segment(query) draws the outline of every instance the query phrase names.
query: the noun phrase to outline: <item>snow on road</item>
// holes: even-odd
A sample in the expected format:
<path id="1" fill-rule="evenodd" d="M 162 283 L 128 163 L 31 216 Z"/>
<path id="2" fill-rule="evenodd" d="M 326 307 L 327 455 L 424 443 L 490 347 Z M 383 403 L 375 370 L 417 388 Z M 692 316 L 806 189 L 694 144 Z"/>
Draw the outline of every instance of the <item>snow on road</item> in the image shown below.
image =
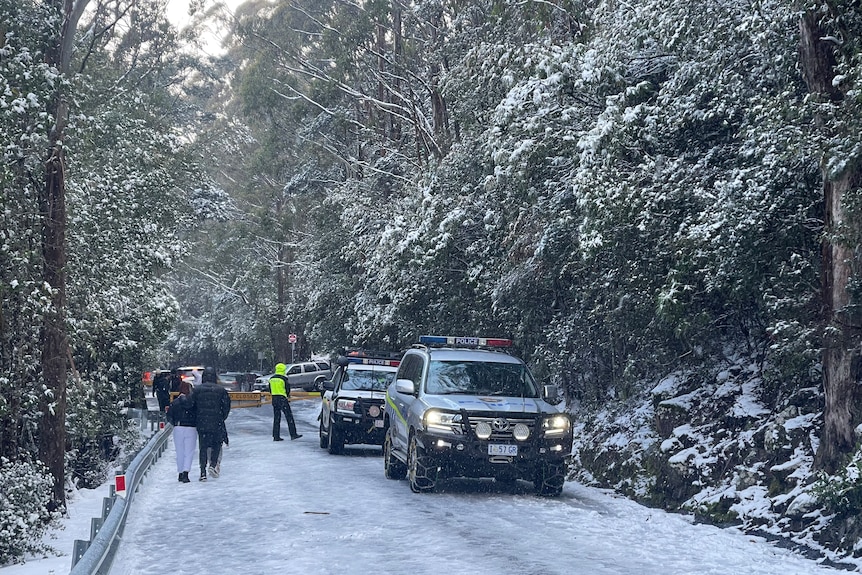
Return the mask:
<path id="1" fill-rule="evenodd" d="M 838 572 L 760 539 L 731 530 L 693 524 L 685 517 L 646 508 L 612 493 L 569 483 L 559 499 L 535 497 L 528 482 L 505 488 L 488 481 L 449 481 L 435 494 L 412 494 L 406 482 L 385 480 L 380 449 L 348 447 L 345 455 L 333 456 L 318 447 L 317 428 L 318 399 L 292 402 L 302 439 L 277 443 L 271 440 L 271 407 L 233 409 L 228 421 L 231 443 L 223 458 L 221 477 L 202 483 L 181 484 L 177 480 L 172 442 L 135 496 L 112 574 L 128 575 L 239 574 L 342 574 L 347 573 L 460 574 L 709 575 L 787 575 Z M 199 470 L 194 466 L 190 477 L 196 478 Z"/>

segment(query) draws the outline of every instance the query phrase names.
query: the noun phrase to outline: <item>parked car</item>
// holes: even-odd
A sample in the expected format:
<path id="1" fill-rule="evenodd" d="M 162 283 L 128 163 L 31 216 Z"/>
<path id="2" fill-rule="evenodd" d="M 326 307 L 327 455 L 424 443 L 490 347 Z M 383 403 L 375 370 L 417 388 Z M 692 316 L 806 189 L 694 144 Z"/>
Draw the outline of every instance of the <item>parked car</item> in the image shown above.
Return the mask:
<path id="1" fill-rule="evenodd" d="M 572 422 L 568 414 L 549 401 L 557 396 L 557 386 L 539 386 L 522 360 L 496 349 L 510 345 L 510 340 L 467 337 L 421 336 L 420 343 L 405 351 L 394 382 L 389 386 L 384 417 L 384 475 L 391 480 L 407 478 L 412 492 L 433 492 L 438 480 L 450 477 L 491 477 L 501 482 L 532 481 L 537 495 L 560 496 L 565 482 L 573 440 Z"/>
<path id="2" fill-rule="evenodd" d="M 386 390 L 395 379 L 400 357 L 399 353 L 364 350 L 354 350 L 346 356 L 340 356 L 337 360 L 337 367 L 331 380 L 324 382 L 324 392 L 322 396 L 319 429 L 320 447 L 328 449 L 331 454 L 341 454 L 344 444 L 359 444 L 382 445 L 384 437 L 384 405 Z"/>
<path id="3" fill-rule="evenodd" d="M 324 382 L 328 380 L 332 377 L 332 373 L 329 363 L 321 360 L 290 364 L 287 364 L 286 375 L 290 389 L 302 389 L 305 391 L 322 391 Z M 254 380 L 253 389 L 256 391 L 270 391 L 269 386 L 269 379 L 276 374 L 272 373 L 267 375 L 258 377 Z"/>
<path id="4" fill-rule="evenodd" d="M 192 385 L 192 387 L 200 385 L 204 366 L 184 366 L 176 369 L 183 380 L 186 381 Z"/>
<path id="5" fill-rule="evenodd" d="M 275 373 L 271 373 L 267 375 L 262 375 L 255 378 L 254 382 L 252 387 L 253 391 L 257 391 L 270 392 L 269 380 Z"/>
<path id="6" fill-rule="evenodd" d="M 217 375 L 217 381 L 220 386 L 224 387 L 229 391 L 246 391 L 246 374 L 243 372 L 226 372 Z"/>

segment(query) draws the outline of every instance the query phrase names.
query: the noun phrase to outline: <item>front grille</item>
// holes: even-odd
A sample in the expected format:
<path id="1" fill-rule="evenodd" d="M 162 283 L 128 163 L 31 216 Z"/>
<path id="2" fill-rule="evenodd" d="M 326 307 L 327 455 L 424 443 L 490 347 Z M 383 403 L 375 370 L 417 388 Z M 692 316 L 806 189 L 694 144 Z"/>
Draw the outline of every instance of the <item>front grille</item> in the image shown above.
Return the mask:
<path id="1" fill-rule="evenodd" d="M 530 430 L 530 438 L 534 437 L 536 430 L 536 419 L 529 417 L 518 417 L 502 416 L 469 415 L 468 417 L 471 429 L 474 433 L 478 424 L 484 422 L 491 426 L 492 432 L 490 440 L 512 440 L 514 427 L 519 423 L 526 425 Z M 500 427 L 505 427 L 505 429 L 500 429 Z"/>
<path id="2" fill-rule="evenodd" d="M 358 398 L 354 406 L 354 411 L 365 418 L 372 419 L 380 419 L 383 415 L 383 405 L 384 403 L 382 399 L 370 399 Z M 376 412 L 378 415 L 372 415 L 372 412 Z"/>

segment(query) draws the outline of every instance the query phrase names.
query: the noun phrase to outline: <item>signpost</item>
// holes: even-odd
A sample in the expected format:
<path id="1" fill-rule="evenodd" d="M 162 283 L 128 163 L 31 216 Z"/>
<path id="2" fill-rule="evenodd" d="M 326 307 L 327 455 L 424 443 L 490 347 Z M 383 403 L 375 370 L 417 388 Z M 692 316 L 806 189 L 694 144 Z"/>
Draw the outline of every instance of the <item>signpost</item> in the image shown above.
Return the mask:
<path id="1" fill-rule="evenodd" d="M 295 362 L 295 345 L 297 341 L 297 336 L 294 332 L 288 335 L 288 341 L 291 345 L 291 363 Z"/>

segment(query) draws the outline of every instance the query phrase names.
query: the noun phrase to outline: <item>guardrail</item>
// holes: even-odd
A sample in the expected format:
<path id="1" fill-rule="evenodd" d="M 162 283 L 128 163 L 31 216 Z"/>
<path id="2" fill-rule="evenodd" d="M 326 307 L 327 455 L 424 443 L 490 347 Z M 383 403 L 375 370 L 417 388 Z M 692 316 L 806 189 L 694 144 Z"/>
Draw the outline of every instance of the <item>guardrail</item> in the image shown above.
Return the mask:
<path id="1" fill-rule="evenodd" d="M 118 546 L 118 539 L 123 530 L 130 505 L 139 486 L 152 464 L 160 458 L 166 448 L 168 439 L 171 435 L 172 426 L 168 424 L 163 428 L 157 430 L 147 443 L 136 455 L 128 466 L 124 469 L 126 493 L 124 497 L 116 495 L 115 486 L 111 486 L 111 496 L 103 499 L 102 518 L 92 518 L 90 541 L 75 540 L 70 575 L 104 575 L 109 572 Z M 147 420 L 152 425 L 159 425 L 158 413 L 155 419 L 141 419 L 141 426 L 144 430 Z"/>
<path id="2" fill-rule="evenodd" d="M 130 419 L 140 419 L 141 431 L 145 430 L 147 423 L 157 428 L 145 447 L 140 450 L 129 465 L 124 469 L 126 492 L 125 497 L 118 496 L 113 484 L 110 489 L 110 497 L 103 498 L 102 517 L 91 519 L 91 532 L 89 541 L 75 540 L 74 544 L 71 575 L 105 575 L 109 572 L 118 544 L 118 538 L 122 533 L 131 502 L 140 484 L 152 464 L 160 458 L 167 446 L 167 441 L 171 434 L 172 426 L 167 423 L 162 430 L 157 427 L 164 419 L 158 412 L 139 410 L 129 410 Z M 271 404 L 271 395 L 267 392 L 253 392 L 249 393 L 231 393 L 233 407 L 250 407 Z M 291 401 L 319 397 L 318 393 L 294 392 L 290 396 Z"/>

